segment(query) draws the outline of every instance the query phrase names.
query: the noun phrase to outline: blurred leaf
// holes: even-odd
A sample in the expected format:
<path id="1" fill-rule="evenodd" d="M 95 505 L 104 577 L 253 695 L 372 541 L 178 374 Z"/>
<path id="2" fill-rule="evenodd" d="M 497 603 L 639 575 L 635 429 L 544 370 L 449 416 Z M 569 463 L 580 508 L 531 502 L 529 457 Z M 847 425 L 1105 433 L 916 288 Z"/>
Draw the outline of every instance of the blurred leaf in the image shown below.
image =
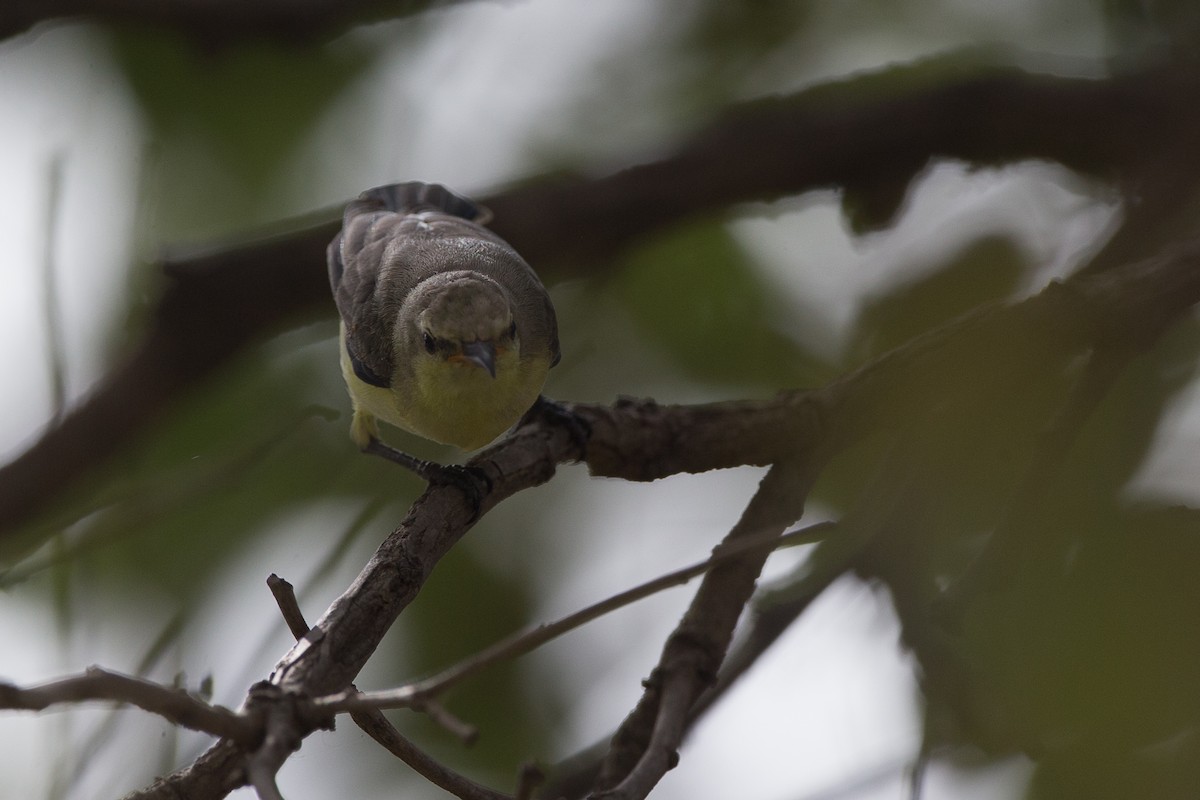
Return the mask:
<path id="1" fill-rule="evenodd" d="M 1147 454 L 1168 403 L 1194 376 L 1200 327 L 1191 322 L 1172 331 L 1151 353 L 1131 361 L 1084 424 L 1062 460 L 1046 474 L 1030 472 L 1043 454 L 1043 434 L 1060 414 L 1077 368 L 1050 349 L 1041 352 L 1033 341 L 1015 347 L 1026 367 L 988 354 L 1008 351 L 974 340 L 960 360 L 948 361 L 943 377 L 924 388 L 925 396 L 887 404 L 893 411 L 925 404 L 926 413 L 906 415 L 908 447 L 892 455 L 893 480 L 903 483 L 903 501 L 886 510 L 887 527 L 862 563 L 868 574 L 885 576 L 904 626 L 904 638 L 920 660 L 935 744 L 965 742 L 994 756 L 1023 751 L 1037 762 L 1037 797 L 1128 797 L 1135 786 L 1151 795 L 1177 797 L 1179 787 L 1196 785 L 1200 694 L 1183 675 L 1200 659 L 1200 633 L 1181 609 L 1195 609 L 1200 600 L 1192 575 L 1200 561 L 1200 511 L 1128 505 L 1122 491 Z M 845 505 L 854 501 L 849 489 L 879 469 L 881 447 L 866 444 L 822 480 Z M 1000 530 L 1010 545 L 999 568 L 1003 581 L 982 581 L 974 563 L 986 535 Z M 959 623 L 948 625 L 934 609 L 947 599 L 938 588 L 968 575 Z M 1036 488 L 1025 483 L 1031 473 L 1042 476 Z M 955 724 L 944 727 L 948 708 Z"/>
<path id="2" fill-rule="evenodd" d="M 241 43 L 216 50 L 204 50 L 191 41 L 161 30 L 121 28 L 112 32 L 112 48 L 150 125 L 152 165 L 159 174 L 160 192 L 171 199 L 156 209 L 156 222 L 164 226 L 167 238 L 195 237 L 230 227 L 230 220 L 256 220 L 255 211 L 279 172 L 338 95 L 371 63 L 373 52 L 351 40 L 334 47 L 287 47 L 267 42 Z"/>
<path id="3" fill-rule="evenodd" d="M 271 341 L 249 352 L 203 384 L 148 431 L 146 435 L 64 503 L 58 525 L 77 519 L 68 556 L 85 559 L 94 574 L 111 576 L 114 585 L 134 594 L 153 584 L 184 600 L 203 590 L 212 573 L 236 557 L 269 520 L 278 519 L 318 498 L 334 499 L 339 495 L 368 495 L 380 489 L 395 493 L 397 484 L 416 490 L 420 484 L 361 456 L 346 437 L 345 419 L 330 423 L 309 408 L 315 404 L 335 413 L 347 405 L 337 369 L 333 338 L 324 336 L 321 347 L 304 347 L 307 339 L 329 332 L 326 325 Z"/>
<path id="4" fill-rule="evenodd" d="M 1189 677 L 1200 657 L 1200 633 L 1185 610 L 1200 607 L 1200 591 L 1193 572 L 1200 561 L 1200 512 L 1182 509 L 1115 508 L 1097 497 L 1091 516 L 1068 518 L 1075 536 L 1067 554 L 1038 549 L 1015 590 L 982 599 L 967 629 L 968 674 L 976 707 L 991 709 L 975 719 L 989 729 L 974 731 L 975 741 L 1006 741 L 1040 760 L 1037 796 L 1124 797 L 1136 796 L 1181 797 L 1179 787 L 1194 787 L 1200 779 L 1197 736 L 1200 731 L 1200 691 Z M 1044 517 L 1045 533 L 1057 541 L 1062 515 Z"/>
<path id="5" fill-rule="evenodd" d="M 498 571 L 480 560 L 468 542 L 454 547 L 441 562 L 405 615 L 403 647 L 420 675 L 436 671 L 474 654 L 509 633 L 529 625 L 533 604 L 529 584 L 522 574 Z M 551 735 L 543 717 L 546 707 L 555 705 L 554 686 L 544 682 L 534 686 L 523 680 L 519 662 L 504 662 L 450 690 L 445 699 L 446 707 L 466 722 L 477 727 L 481 736 L 468 751 L 444 730 L 423 718 L 416 726 L 418 740 L 451 763 L 469 762 L 474 770 L 484 770 L 492 783 L 503 786 L 513 782 L 518 766 L 541 754 Z"/>
<path id="6" fill-rule="evenodd" d="M 1196 58 L 1196 47 L 1200 42 L 1200 7 L 1192 0 L 1104 0 L 1103 4 L 1111 39 L 1123 61 L 1135 62 L 1161 58 L 1168 54 L 1177 58 L 1192 59 Z"/>
<path id="7" fill-rule="evenodd" d="M 773 0 L 763 2 L 733 3 L 708 0 L 691 0 L 691 2 L 676 2 L 676 12 L 684 5 L 693 5 L 693 14 L 678 43 L 679 56 L 690 60 L 694 68 L 693 90 L 707 95 L 710 102 L 715 99 L 726 100 L 745 88 L 742 84 L 777 52 L 802 36 L 813 13 L 813 4 Z"/>
<path id="8" fill-rule="evenodd" d="M 977 533 L 989 528 L 1014 481 L 1027 465 L 1039 433 L 1065 395 L 1067 367 L 1051 345 L 1030 340 L 1028 353 L 1043 352 L 1042 369 L 1030 369 L 1007 342 L 998 345 L 983 338 L 959 335 L 959 341 L 912 385 L 896 384 L 893 397 L 875 404 L 891 421 L 880 430 L 908 429 L 915 444 L 907 460 L 914 474 L 899 477 L 918 482 L 910 511 L 916 511 L 923 496 L 939 497 L 937 530 L 962 547 L 964 533 Z M 928 274 L 894 285 L 864 305 L 855 326 L 847 364 L 856 366 L 949 323 L 981 305 L 1010 297 L 1029 267 L 1018 246 L 1007 238 L 987 236 L 977 240 Z M 834 508 L 846 508 L 855 501 L 866 478 L 873 474 L 893 441 L 889 433 L 868 439 L 838 456 L 823 473 L 814 496 Z M 931 560 L 939 565 L 928 578 L 944 573 L 943 552 Z M 951 556 L 950 563 L 962 565 L 963 553 Z"/>
<path id="9" fill-rule="evenodd" d="M 113 34 L 114 51 L 156 135 L 166 139 L 193 138 L 207 143 L 219 159 L 249 177 L 265 177 L 286 158 L 290 149 L 327 108 L 331 100 L 370 63 L 368 52 L 351 47 L 295 49 L 266 44 L 248 44 L 209 53 L 166 33 L 121 30 Z"/>
<path id="10" fill-rule="evenodd" d="M 1007 236 L 985 235 L 973 241 L 934 270 L 914 280 L 898 283 L 865 304 L 854 327 L 855 341 L 850 349 L 852 363 L 860 363 L 870 357 L 888 351 L 926 332 L 945 324 L 979 306 L 1011 297 L 1032 266 L 1017 242 Z"/>
<path id="11" fill-rule="evenodd" d="M 1072 452 L 1068 469 L 1088 479 L 1087 492 L 1117 497 L 1123 493 L 1128 482 L 1142 465 L 1154 444 L 1165 414 L 1173 401 L 1196 380 L 1200 363 L 1200 322 L 1189 318 L 1168 331 L 1150 352 L 1133 360 L 1106 396 Z"/>
<path id="12" fill-rule="evenodd" d="M 786 311 L 773 301 L 746 254 L 721 223 L 703 222 L 680 228 L 628 254 L 617 286 L 634 319 L 650 341 L 665 349 L 682 368 L 696 379 L 773 387 L 801 385 L 826 372 L 819 362 L 773 328 L 772 320 L 782 318 L 786 322 Z"/>

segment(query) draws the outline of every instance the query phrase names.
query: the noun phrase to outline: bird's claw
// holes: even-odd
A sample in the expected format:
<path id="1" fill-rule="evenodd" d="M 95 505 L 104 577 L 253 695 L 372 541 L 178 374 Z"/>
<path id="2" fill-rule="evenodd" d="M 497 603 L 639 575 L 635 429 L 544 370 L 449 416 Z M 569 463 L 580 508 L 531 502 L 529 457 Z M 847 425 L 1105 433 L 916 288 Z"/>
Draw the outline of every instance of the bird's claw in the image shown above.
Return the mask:
<path id="1" fill-rule="evenodd" d="M 471 522 L 477 521 L 480 516 L 483 500 L 492 491 L 492 483 L 483 470 L 477 467 L 454 465 L 444 465 L 420 459 L 390 446 L 376 438 L 371 438 L 363 452 L 382 457 L 406 468 L 425 480 L 431 485 L 446 485 L 455 487 L 462 491 L 472 511 Z"/>
<path id="2" fill-rule="evenodd" d="M 579 452 L 581 461 L 586 460 L 588 444 L 592 433 L 591 425 L 585 418 L 562 403 L 548 398 L 540 394 L 536 401 L 523 418 L 520 424 L 525 424 L 540 419 L 557 426 L 564 427 Z"/>
<path id="3" fill-rule="evenodd" d="M 463 493 L 471 509 L 471 523 L 477 521 L 481 514 L 483 500 L 492 490 L 492 483 L 484 470 L 478 467 L 457 465 L 444 465 L 431 462 L 423 462 L 425 471 L 418 473 L 432 485 L 454 486 Z"/>

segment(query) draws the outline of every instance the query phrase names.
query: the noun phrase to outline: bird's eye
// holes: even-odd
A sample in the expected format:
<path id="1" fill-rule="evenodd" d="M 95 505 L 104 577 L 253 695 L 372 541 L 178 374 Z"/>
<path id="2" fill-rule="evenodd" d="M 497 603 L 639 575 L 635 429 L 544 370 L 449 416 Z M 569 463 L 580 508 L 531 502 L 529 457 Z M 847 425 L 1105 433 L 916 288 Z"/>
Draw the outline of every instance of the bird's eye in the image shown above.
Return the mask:
<path id="1" fill-rule="evenodd" d="M 515 338 L 517 332 L 515 321 L 512 321 L 508 329 L 508 338 Z"/>
<path id="2" fill-rule="evenodd" d="M 436 344 L 433 336 L 429 332 L 424 332 L 422 338 L 423 345 L 426 351 L 431 354 L 435 352 Z"/>

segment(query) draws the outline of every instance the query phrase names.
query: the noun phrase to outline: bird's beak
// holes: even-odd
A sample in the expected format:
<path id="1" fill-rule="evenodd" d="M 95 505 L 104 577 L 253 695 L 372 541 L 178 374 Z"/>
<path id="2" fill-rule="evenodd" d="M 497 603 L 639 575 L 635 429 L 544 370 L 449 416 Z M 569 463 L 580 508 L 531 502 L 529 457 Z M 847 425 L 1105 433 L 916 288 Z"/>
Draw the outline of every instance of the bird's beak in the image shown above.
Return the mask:
<path id="1" fill-rule="evenodd" d="M 496 350 L 493 343 L 486 341 L 474 341 L 463 345 L 460 358 L 470 362 L 486 370 L 490 376 L 494 379 L 496 375 L 495 363 L 496 357 Z"/>

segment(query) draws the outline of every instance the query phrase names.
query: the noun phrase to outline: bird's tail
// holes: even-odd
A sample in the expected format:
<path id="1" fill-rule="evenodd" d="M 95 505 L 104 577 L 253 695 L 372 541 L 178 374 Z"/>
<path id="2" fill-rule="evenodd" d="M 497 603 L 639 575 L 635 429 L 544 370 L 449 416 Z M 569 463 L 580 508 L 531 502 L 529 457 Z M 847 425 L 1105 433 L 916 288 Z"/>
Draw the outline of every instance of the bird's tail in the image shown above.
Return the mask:
<path id="1" fill-rule="evenodd" d="M 382 204 L 387 210 L 395 212 L 414 211 L 429 209 L 437 210 L 480 223 L 484 225 L 491 214 L 485 208 L 439 184 L 430 184 L 414 181 L 386 185 L 367 190 L 360 196 L 361 200 L 374 201 Z"/>

